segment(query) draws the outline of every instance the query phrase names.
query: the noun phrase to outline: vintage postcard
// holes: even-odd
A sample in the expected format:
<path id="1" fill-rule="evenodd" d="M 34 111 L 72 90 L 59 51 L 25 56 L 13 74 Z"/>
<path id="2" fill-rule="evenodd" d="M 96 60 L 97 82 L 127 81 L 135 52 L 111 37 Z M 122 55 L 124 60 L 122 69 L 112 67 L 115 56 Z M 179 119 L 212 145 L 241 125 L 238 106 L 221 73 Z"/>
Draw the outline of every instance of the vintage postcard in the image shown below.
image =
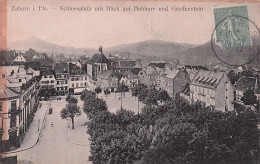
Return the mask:
<path id="1" fill-rule="evenodd" d="M 260 163 L 260 115 L 259 111 L 260 87 L 260 1 L 239 2 L 217 1 L 213 2 L 191 1 L 144 1 L 48 0 L 0 0 L 0 162 L 4 164 L 123 164 L 194 164 L 198 163 L 209 164 L 214 163 L 233 164 L 253 164 Z"/>

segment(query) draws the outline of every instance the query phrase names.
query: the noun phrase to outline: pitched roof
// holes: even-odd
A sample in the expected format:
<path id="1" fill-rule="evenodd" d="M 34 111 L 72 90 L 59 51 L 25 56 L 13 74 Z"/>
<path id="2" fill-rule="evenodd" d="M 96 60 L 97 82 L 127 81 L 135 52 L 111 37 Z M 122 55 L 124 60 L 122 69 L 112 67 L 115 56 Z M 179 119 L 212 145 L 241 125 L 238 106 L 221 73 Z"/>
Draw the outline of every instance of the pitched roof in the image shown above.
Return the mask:
<path id="1" fill-rule="evenodd" d="M 49 75 L 54 75 L 54 73 L 50 71 L 44 71 L 43 73 L 42 71 L 42 76 Z"/>
<path id="2" fill-rule="evenodd" d="M 92 62 L 97 63 L 108 63 L 108 59 L 106 58 L 104 54 L 94 54 L 91 59 Z"/>
<path id="3" fill-rule="evenodd" d="M 38 60 L 40 63 L 42 68 L 43 67 L 53 67 L 54 65 L 53 61 L 50 59 L 40 59 Z"/>
<path id="4" fill-rule="evenodd" d="M 256 78 L 252 77 L 248 77 L 242 76 L 235 84 L 234 86 L 236 90 L 242 91 L 244 92 L 249 89 L 251 89 L 255 90 L 256 80 Z"/>
<path id="5" fill-rule="evenodd" d="M 176 69 L 172 69 L 174 70 L 170 70 L 166 72 L 166 76 L 167 78 L 171 78 L 171 79 L 175 78 L 175 77 L 178 73 L 180 70 Z"/>
<path id="6" fill-rule="evenodd" d="M 165 65 L 169 63 L 151 63 L 147 66 L 153 66 L 161 68 L 165 68 Z"/>
<path id="7" fill-rule="evenodd" d="M 192 81 L 191 84 L 195 85 L 199 85 L 199 86 L 211 88 L 215 89 L 218 85 L 221 79 L 223 78 L 224 74 L 223 72 L 209 71 L 204 70 L 200 70 L 195 76 Z"/>
<path id="8" fill-rule="evenodd" d="M 130 71 L 127 71 L 123 73 L 123 77 L 127 77 L 129 79 L 136 79 L 139 77 Z"/>
<path id="9" fill-rule="evenodd" d="M 16 58 L 17 54 L 15 51 L 0 51 L 0 65 L 7 65 L 12 64 L 14 59 Z"/>
<path id="10" fill-rule="evenodd" d="M 111 76 L 115 76 L 119 79 L 121 79 L 122 75 L 122 74 L 114 72 L 115 71 L 109 70 L 104 71 L 101 75 L 100 73 L 98 76 L 98 78 L 107 79 Z"/>
<path id="11" fill-rule="evenodd" d="M 2 84 L 0 86 L 0 99 L 3 99 L 15 97 L 20 95 L 21 91 L 21 87 L 15 87 L 13 88 L 7 87 Z"/>
<path id="12" fill-rule="evenodd" d="M 57 63 L 55 66 L 54 71 L 55 69 L 55 73 L 69 73 L 69 65 L 66 63 Z"/>
<path id="13" fill-rule="evenodd" d="M 136 64 L 136 61 L 130 60 L 111 60 L 111 67 L 116 68 L 135 68 Z"/>
<path id="14" fill-rule="evenodd" d="M 131 72 L 136 75 L 140 74 L 138 73 L 143 69 L 139 68 L 135 68 L 131 69 Z"/>
<path id="15" fill-rule="evenodd" d="M 71 63 L 69 63 L 70 74 L 77 75 L 81 74 L 82 72 L 81 68 L 75 64 Z"/>

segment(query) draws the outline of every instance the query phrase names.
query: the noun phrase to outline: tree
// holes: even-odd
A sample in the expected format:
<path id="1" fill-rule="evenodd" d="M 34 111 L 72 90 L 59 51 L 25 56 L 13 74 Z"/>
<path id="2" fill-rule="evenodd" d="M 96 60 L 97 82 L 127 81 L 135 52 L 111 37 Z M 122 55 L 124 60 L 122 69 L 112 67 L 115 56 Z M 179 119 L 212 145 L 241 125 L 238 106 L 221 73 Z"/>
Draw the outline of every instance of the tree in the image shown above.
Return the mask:
<path id="1" fill-rule="evenodd" d="M 158 99 L 159 101 L 158 92 L 156 89 L 149 89 L 145 98 L 143 101 L 143 103 L 149 106 L 158 105 Z"/>
<path id="2" fill-rule="evenodd" d="M 111 93 L 110 92 L 110 91 L 111 90 L 108 89 L 104 90 L 104 92 L 106 96 Z"/>
<path id="3" fill-rule="evenodd" d="M 95 89 L 95 93 L 97 94 L 98 97 L 98 94 L 102 92 L 102 91 L 101 87 L 96 87 Z"/>
<path id="4" fill-rule="evenodd" d="M 134 86 L 134 88 L 132 90 L 132 96 L 138 96 L 141 92 L 141 91 L 146 89 L 147 87 L 143 84 L 140 83 L 140 84 Z"/>
<path id="5" fill-rule="evenodd" d="M 84 104 L 84 109 L 83 107 L 84 112 L 88 115 L 89 118 L 91 118 L 97 114 L 98 112 L 103 111 L 107 111 L 107 107 L 106 102 L 102 99 L 94 98 L 96 99 L 88 100 L 85 99 Z"/>
<path id="6" fill-rule="evenodd" d="M 66 97 L 66 99 L 67 103 L 70 98 L 71 96 L 69 93 Z"/>
<path id="7" fill-rule="evenodd" d="M 144 101 L 148 93 L 149 89 L 142 89 L 138 95 L 138 100 L 142 102 Z"/>
<path id="8" fill-rule="evenodd" d="M 77 104 L 78 102 L 77 98 L 71 96 L 68 100 L 68 103 L 71 104 Z"/>
<path id="9" fill-rule="evenodd" d="M 253 90 L 249 89 L 248 90 L 244 92 L 243 97 L 242 96 L 241 101 L 246 105 L 250 105 L 250 109 L 251 107 L 251 105 L 257 104 L 257 99 L 256 95 L 255 95 Z"/>
<path id="10" fill-rule="evenodd" d="M 160 92 L 159 90 L 158 96 L 158 100 L 162 102 L 169 100 L 170 98 L 167 91 L 163 90 L 161 90 Z"/>
<path id="11" fill-rule="evenodd" d="M 92 91 L 84 90 L 81 94 L 80 98 L 83 102 L 85 99 L 95 99 L 96 97 L 96 93 Z"/>
<path id="12" fill-rule="evenodd" d="M 80 108 L 76 105 L 78 104 L 72 103 L 68 103 L 70 104 L 67 104 L 66 108 L 63 108 L 60 113 L 60 115 L 62 119 L 71 118 L 72 124 L 72 129 L 74 129 L 74 117 L 81 115 L 81 113 Z"/>
<path id="13" fill-rule="evenodd" d="M 129 91 L 129 87 L 127 85 L 123 84 L 119 84 L 117 90 L 117 92 L 128 92 Z"/>

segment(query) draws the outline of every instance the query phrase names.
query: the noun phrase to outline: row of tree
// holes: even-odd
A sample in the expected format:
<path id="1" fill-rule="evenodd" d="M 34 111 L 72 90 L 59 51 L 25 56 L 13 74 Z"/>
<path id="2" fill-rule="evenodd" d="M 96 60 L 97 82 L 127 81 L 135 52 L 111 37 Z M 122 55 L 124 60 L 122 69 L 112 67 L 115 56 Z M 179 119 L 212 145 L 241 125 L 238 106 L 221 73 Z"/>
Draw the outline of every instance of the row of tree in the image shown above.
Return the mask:
<path id="1" fill-rule="evenodd" d="M 145 163 L 143 164 L 172 163 L 253 163 L 257 160 L 259 134 L 258 134 L 256 114 L 249 110 L 237 114 L 236 111 L 222 112 L 207 108 L 198 103 L 191 105 L 182 99 L 173 100 L 166 96 L 165 91 L 158 91 L 154 89 L 149 89 L 143 85 L 139 85 L 133 89 L 132 95 L 138 97 L 138 99 L 146 104 L 139 115 L 136 115 L 132 112 L 124 109 L 118 110 L 116 114 L 110 113 L 104 100 L 97 98 L 96 93 L 89 91 L 82 92 L 81 98 L 84 102 L 84 111 L 87 115 L 89 119 L 87 131 L 91 138 L 91 157 L 88 159 L 94 163 Z"/>

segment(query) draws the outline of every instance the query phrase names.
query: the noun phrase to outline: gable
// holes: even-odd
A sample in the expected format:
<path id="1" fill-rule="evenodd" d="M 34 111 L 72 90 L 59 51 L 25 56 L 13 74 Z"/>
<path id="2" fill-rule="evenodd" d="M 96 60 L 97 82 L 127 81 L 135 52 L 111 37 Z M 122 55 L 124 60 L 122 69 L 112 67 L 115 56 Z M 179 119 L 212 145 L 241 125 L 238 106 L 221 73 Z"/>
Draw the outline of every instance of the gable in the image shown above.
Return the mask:
<path id="1" fill-rule="evenodd" d="M 19 54 L 18 55 L 14 60 L 14 61 L 19 62 L 26 62 L 26 60 L 23 55 Z"/>

